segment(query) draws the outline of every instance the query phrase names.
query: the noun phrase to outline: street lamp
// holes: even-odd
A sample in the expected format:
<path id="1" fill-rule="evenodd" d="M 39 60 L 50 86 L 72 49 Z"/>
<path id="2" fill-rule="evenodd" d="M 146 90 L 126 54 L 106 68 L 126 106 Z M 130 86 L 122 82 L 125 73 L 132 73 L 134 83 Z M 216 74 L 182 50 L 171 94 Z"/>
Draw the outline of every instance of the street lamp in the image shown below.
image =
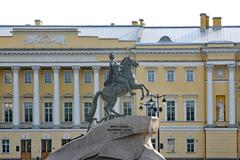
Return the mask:
<path id="1" fill-rule="evenodd" d="M 166 105 L 166 101 L 165 97 L 167 96 L 163 95 L 159 95 L 158 92 L 155 96 L 154 94 L 148 95 L 151 97 L 149 101 L 146 102 L 146 104 L 142 103 L 140 103 L 140 105 L 139 109 L 142 110 L 143 110 L 143 106 L 150 106 L 152 107 L 154 103 L 154 102 L 153 98 L 157 99 L 157 103 L 155 107 L 154 108 L 154 112 L 156 116 L 157 114 L 158 119 L 160 115 L 160 112 L 162 112 L 162 107 L 159 106 L 159 99 L 162 98 L 162 99 L 161 103 L 162 102 L 165 107 Z M 160 143 L 159 145 L 160 136 L 159 127 L 158 130 L 158 151 L 160 154 Z"/>

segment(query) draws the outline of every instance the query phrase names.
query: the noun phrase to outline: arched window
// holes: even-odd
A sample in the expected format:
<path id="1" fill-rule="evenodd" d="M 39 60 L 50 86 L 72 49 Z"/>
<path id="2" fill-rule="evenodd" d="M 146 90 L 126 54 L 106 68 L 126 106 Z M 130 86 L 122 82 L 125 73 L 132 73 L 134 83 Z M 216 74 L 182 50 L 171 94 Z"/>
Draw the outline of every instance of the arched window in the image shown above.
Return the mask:
<path id="1" fill-rule="evenodd" d="M 169 38 L 171 37 L 165 36 L 164 36 L 160 38 L 159 42 L 162 43 L 171 43 L 173 41 Z"/>

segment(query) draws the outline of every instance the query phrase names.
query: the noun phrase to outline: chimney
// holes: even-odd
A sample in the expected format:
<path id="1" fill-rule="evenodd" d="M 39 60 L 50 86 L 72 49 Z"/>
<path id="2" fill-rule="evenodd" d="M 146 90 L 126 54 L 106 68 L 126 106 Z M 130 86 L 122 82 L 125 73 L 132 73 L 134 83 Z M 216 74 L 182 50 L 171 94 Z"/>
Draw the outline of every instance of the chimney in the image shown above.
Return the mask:
<path id="1" fill-rule="evenodd" d="M 35 26 L 41 26 L 42 22 L 40 19 L 36 19 L 35 22 Z"/>
<path id="2" fill-rule="evenodd" d="M 204 31 L 209 28 L 209 15 L 208 17 L 205 13 L 201 13 L 200 16 L 200 27 L 201 31 Z"/>
<path id="3" fill-rule="evenodd" d="M 138 26 L 138 24 L 139 26 L 138 21 L 132 21 L 132 25 L 134 26 Z"/>
<path id="4" fill-rule="evenodd" d="M 213 20 L 213 29 L 217 29 L 215 30 L 221 29 L 221 19 L 223 18 L 219 17 L 214 17 L 212 18 Z"/>

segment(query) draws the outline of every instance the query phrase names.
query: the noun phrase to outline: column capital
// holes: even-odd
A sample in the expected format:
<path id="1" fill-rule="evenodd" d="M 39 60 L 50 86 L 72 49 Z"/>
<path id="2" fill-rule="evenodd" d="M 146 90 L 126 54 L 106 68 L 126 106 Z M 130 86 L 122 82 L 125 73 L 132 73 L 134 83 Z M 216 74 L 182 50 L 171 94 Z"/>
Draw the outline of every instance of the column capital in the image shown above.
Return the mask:
<path id="1" fill-rule="evenodd" d="M 58 71 L 60 70 L 60 66 L 54 66 L 52 67 L 53 71 L 59 72 Z"/>
<path id="2" fill-rule="evenodd" d="M 12 72 L 18 72 L 20 68 L 20 66 L 13 66 L 10 68 L 14 71 Z"/>
<path id="3" fill-rule="evenodd" d="M 208 72 L 212 72 L 213 68 L 214 68 L 214 64 L 206 64 L 206 67 Z"/>
<path id="4" fill-rule="evenodd" d="M 73 71 L 79 71 L 81 67 L 79 66 L 72 66 Z"/>
<path id="5" fill-rule="evenodd" d="M 35 72 L 38 72 L 40 68 L 39 66 L 32 66 L 32 70 Z"/>
<path id="6" fill-rule="evenodd" d="M 235 63 L 233 64 L 228 64 L 228 66 L 227 64 L 229 71 L 234 71 L 235 70 L 236 64 Z"/>

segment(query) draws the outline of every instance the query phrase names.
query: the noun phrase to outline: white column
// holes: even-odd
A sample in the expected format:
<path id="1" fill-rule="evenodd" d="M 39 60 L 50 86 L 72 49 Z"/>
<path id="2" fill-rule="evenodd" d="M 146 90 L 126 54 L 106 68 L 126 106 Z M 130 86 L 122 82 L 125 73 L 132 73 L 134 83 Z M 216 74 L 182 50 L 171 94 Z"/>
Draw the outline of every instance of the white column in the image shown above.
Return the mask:
<path id="1" fill-rule="evenodd" d="M 79 75 L 80 68 L 79 66 L 75 66 L 73 67 L 74 77 L 74 99 L 73 112 L 73 116 L 74 126 L 76 127 L 80 127 L 80 114 L 81 116 L 80 111 L 80 94 L 79 81 L 79 77 L 80 73 Z"/>
<path id="2" fill-rule="evenodd" d="M 33 124 L 34 128 L 39 128 L 40 124 L 40 120 L 39 116 L 40 112 L 39 101 L 39 68 L 41 67 L 35 66 L 33 67 L 32 68 L 33 72 L 34 84 L 34 90 L 33 105 Z"/>
<path id="3" fill-rule="evenodd" d="M 121 114 L 120 107 L 120 98 L 118 98 L 116 103 L 114 107 L 114 110 L 119 113 Z"/>
<path id="4" fill-rule="evenodd" d="M 209 126 L 213 126 L 213 89 L 212 76 L 212 72 L 214 65 L 210 64 L 207 64 L 207 125 Z"/>
<path id="5" fill-rule="evenodd" d="M 100 66 L 93 66 L 94 74 L 94 94 L 98 91 L 100 90 L 99 83 L 99 76 Z M 100 108 L 99 99 L 98 99 L 96 112 L 94 116 L 94 118 L 97 118 L 97 120 L 100 120 Z"/>
<path id="6" fill-rule="evenodd" d="M 59 93 L 59 72 L 60 68 L 59 66 L 55 66 L 53 67 L 54 77 L 54 89 L 53 104 L 53 123 L 55 127 L 59 126 L 60 124 L 60 109 L 59 100 L 60 102 Z"/>
<path id="7" fill-rule="evenodd" d="M 231 127 L 235 127 L 235 122 L 236 108 L 235 99 L 236 101 L 235 96 L 235 74 L 234 76 L 235 70 L 235 64 L 230 64 L 228 65 L 229 73 L 229 124 Z"/>
<path id="8" fill-rule="evenodd" d="M 13 126 L 14 128 L 18 128 L 19 124 L 20 124 L 19 111 L 19 71 L 20 67 L 18 66 L 14 66 L 13 68 L 12 66 L 13 76 Z"/>

